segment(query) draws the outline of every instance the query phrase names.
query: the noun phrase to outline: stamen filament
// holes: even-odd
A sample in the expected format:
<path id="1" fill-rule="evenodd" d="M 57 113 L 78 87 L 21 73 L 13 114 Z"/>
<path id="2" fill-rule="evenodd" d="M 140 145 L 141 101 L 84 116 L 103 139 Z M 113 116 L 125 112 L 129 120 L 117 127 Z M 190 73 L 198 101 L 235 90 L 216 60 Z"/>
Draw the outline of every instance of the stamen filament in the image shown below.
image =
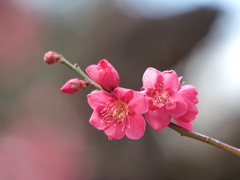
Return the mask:
<path id="1" fill-rule="evenodd" d="M 104 123 L 105 123 L 104 129 L 108 127 L 112 124 L 115 126 L 118 124 L 122 126 L 122 131 L 124 131 L 126 126 L 126 121 L 129 110 L 127 105 L 125 103 L 117 101 L 112 101 L 114 102 L 109 102 L 105 104 L 103 109 L 102 109 L 101 113 L 103 117 L 104 118 L 100 121 Z"/>

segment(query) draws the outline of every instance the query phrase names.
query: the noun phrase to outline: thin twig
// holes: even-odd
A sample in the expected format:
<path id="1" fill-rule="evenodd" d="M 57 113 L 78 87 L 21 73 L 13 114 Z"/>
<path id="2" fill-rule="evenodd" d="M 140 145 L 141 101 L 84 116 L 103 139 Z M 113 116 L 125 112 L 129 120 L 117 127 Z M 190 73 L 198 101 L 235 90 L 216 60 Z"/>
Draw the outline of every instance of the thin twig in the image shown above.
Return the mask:
<path id="1" fill-rule="evenodd" d="M 61 55 L 60 54 L 59 62 L 68 67 L 72 70 L 76 72 L 79 75 L 85 80 L 86 80 L 90 83 L 92 87 L 99 90 L 103 90 L 100 85 L 96 83 L 90 78 L 81 70 L 80 66 L 79 66 L 76 64 L 72 65 L 74 64 L 72 64 L 68 61 Z"/>
<path id="2" fill-rule="evenodd" d="M 196 140 L 201 141 L 205 143 L 219 148 L 229 152 L 235 155 L 240 157 L 240 149 L 234 147 L 222 142 L 215 139 L 201 134 L 193 131 L 190 131 L 179 126 L 173 123 L 171 123 L 167 126 L 170 128 L 178 132 L 181 136 L 185 136 Z"/>

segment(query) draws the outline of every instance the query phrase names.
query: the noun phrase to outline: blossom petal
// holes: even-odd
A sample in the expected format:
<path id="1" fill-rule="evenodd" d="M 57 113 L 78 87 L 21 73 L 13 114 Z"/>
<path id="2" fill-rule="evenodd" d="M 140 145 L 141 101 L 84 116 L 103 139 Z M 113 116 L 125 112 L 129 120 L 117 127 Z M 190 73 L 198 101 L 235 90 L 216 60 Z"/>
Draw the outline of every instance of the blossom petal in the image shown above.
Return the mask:
<path id="1" fill-rule="evenodd" d="M 119 87 L 118 87 L 114 89 L 113 93 L 117 98 L 119 100 L 126 103 L 128 106 L 131 112 L 139 114 L 143 114 L 147 112 L 148 108 L 148 106 L 147 99 L 143 93 L 135 91 L 132 90 Z"/>
<path id="2" fill-rule="evenodd" d="M 162 129 L 166 127 L 171 121 L 171 116 L 163 109 L 158 109 L 160 110 L 152 111 L 148 111 L 145 115 L 147 121 L 152 128 L 157 131 Z"/>
<path id="3" fill-rule="evenodd" d="M 132 115 L 134 116 L 129 115 L 128 117 L 128 121 L 126 129 L 126 136 L 130 139 L 137 139 L 141 138 L 144 134 L 146 126 L 146 123 L 142 115 L 136 114 Z"/>
<path id="4" fill-rule="evenodd" d="M 115 69 L 108 61 L 109 60 L 103 59 L 98 63 L 98 68 L 106 70 L 108 69 L 112 70 L 116 70 Z"/>
<path id="5" fill-rule="evenodd" d="M 86 70 L 87 74 L 89 75 L 91 79 L 94 79 L 92 80 L 99 84 L 100 83 L 99 80 L 99 75 L 102 75 L 98 73 L 100 71 L 97 70 L 98 66 L 99 65 L 91 65 L 87 67 Z"/>
<path id="6" fill-rule="evenodd" d="M 91 124 L 96 128 L 100 130 L 104 130 L 103 129 L 105 125 L 106 124 L 102 121 L 101 121 L 103 118 L 99 112 L 103 109 L 99 106 L 97 109 L 99 110 L 93 112 L 91 116 L 89 121 L 90 123 Z"/>
<path id="7" fill-rule="evenodd" d="M 179 91 L 178 91 L 180 95 L 184 98 L 188 99 L 194 103 L 196 103 L 194 104 L 198 103 L 198 98 L 196 96 L 198 95 L 198 91 L 197 90 L 194 86 L 190 85 L 184 85 L 180 87 Z"/>
<path id="8" fill-rule="evenodd" d="M 119 87 L 116 87 L 112 93 L 115 98 L 115 100 L 123 102 L 127 104 L 128 104 L 128 103 L 134 96 L 133 97 L 134 92 L 133 90 Z"/>
<path id="9" fill-rule="evenodd" d="M 179 119 L 179 120 L 187 122 L 193 121 L 196 117 L 197 113 L 198 115 L 198 110 L 195 104 L 188 100 L 188 99 L 184 100 L 187 102 L 188 107 L 188 111 L 183 115 L 177 118 Z"/>
<path id="10" fill-rule="evenodd" d="M 143 114 L 147 112 L 148 110 L 148 103 L 147 98 L 144 94 L 139 92 L 133 91 L 133 93 L 134 97 L 129 101 L 128 106 L 131 112 L 133 112 L 139 114 Z"/>
<path id="11" fill-rule="evenodd" d="M 118 124 L 120 123 L 113 124 L 114 123 L 110 124 L 110 126 L 105 129 L 104 130 L 105 134 L 111 139 L 120 139 L 124 136 L 125 132 L 123 129 L 122 125 Z"/>
<path id="12" fill-rule="evenodd" d="M 164 81 L 163 79 L 164 88 L 167 89 L 165 88 L 169 88 L 173 90 L 174 90 L 178 89 L 180 82 L 178 77 L 175 71 L 171 70 L 172 71 L 165 71 L 162 73 L 163 77 Z"/>
<path id="13" fill-rule="evenodd" d="M 120 99 L 120 101 L 125 102 L 127 105 L 129 102 L 130 101 L 134 98 L 134 91 L 132 90 L 128 90 Z M 122 90 L 123 88 L 119 89 L 117 90 Z"/>
<path id="14" fill-rule="evenodd" d="M 180 95 L 174 91 L 169 90 L 169 93 L 170 97 L 172 100 L 176 105 L 176 107 L 174 109 L 170 110 L 168 110 L 169 115 L 171 115 L 173 117 L 177 117 L 181 116 L 187 112 L 188 108 L 187 104 L 183 98 L 180 96 L 182 95 Z"/>
<path id="15" fill-rule="evenodd" d="M 178 125 L 188 130 L 192 131 L 193 127 L 191 122 L 187 122 L 179 120 L 179 118 L 174 118 L 175 121 L 177 125 Z"/>
<path id="16" fill-rule="evenodd" d="M 147 69 L 144 74 L 143 77 L 142 82 L 143 80 L 143 86 L 145 89 L 150 88 L 155 89 L 157 84 L 158 85 L 159 85 L 163 83 L 163 77 L 161 72 L 153 68 L 147 68 Z"/>
<path id="17" fill-rule="evenodd" d="M 114 88 L 118 87 L 120 80 L 119 82 L 119 78 L 117 79 L 118 78 L 113 78 L 113 73 L 109 71 L 107 71 L 101 79 L 102 80 L 98 83 L 102 86 L 102 88 L 108 91 L 112 91 Z"/>
<path id="18" fill-rule="evenodd" d="M 90 94 L 87 96 L 89 105 L 93 108 L 91 109 L 96 109 L 96 106 L 97 108 L 100 104 L 104 104 L 109 101 L 110 96 L 111 97 L 109 93 L 105 91 L 101 91 L 102 90 L 98 91 L 94 91 Z"/>

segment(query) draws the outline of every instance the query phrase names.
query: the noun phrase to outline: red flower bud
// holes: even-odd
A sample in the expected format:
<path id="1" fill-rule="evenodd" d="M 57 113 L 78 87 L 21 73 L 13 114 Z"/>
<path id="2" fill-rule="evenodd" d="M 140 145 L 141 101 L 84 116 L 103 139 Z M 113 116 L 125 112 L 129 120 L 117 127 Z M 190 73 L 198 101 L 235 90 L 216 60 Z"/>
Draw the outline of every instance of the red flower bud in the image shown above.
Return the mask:
<path id="1" fill-rule="evenodd" d="M 91 65 L 86 68 L 86 71 L 89 76 L 104 89 L 108 91 L 112 91 L 117 87 L 119 86 L 120 81 L 118 73 L 116 70 L 107 60 L 103 59 L 96 65 Z"/>
<path id="2" fill-rule="evenodd" d="M 51 51 L 47 52 L 44 56 L 44 60 L 47 64 L 51 64 L 55 63 L 59 60 L 60 56 L 58 53 Z"/>
<path id="3" fill-rule="evenodd" d="M 78 92 L 79 90 L 87 88 L 86 87 L 86 82 L 77 78 L 73 79 L 71 79 L 64 84 L 60 90 L 61 92 L 69 94 L 74 94 Z"/>

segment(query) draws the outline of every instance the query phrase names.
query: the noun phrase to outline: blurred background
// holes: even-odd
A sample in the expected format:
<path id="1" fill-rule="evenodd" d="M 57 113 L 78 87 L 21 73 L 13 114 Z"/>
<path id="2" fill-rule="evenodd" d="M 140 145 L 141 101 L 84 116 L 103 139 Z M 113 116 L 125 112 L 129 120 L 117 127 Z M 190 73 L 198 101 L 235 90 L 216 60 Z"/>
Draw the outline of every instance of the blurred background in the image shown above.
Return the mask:
<path id="1" fill-rule="evenodd" d="M 138 90 L 142 85 L 142 75 L 147 67 L 153 67 L 161 71 L 171 69 L 176 70 L 186 83 L 196 86 L 199 91 L 199 114 L 193 123 L 195 131 L 212 137 L 240 148 L 240 142 L 238 138 L 240 134 L 240 60 L 240 1 L 232 0 L 115 0 L 0 0 L 0 7 L 0 115 L 0 180 L 161 180 L 173 180 L 177 179 L 194 180 L 209 179 L 213 180 L 240 179 L 240 160 L 235 156 L 219 149 L 185 137 L 168 128 L 161 131 L 155 131 L 148 126 L 144 137 L 136 141 L 125 138 L 118 140 L 109 141 L 102 131 L 98 131 L 87 122 L 93 110 L 88 106 L 86 95 L 91 92 L 91 87 L 74 95 L 63 94 L 59 90 L 67 80 L 78 77 L 75 73 L 59 64 L 49 66 L 43 62 L 43 55 L 50 50 L 61 53 L 72 63 L 77 63 L 84 69 L 91 64 L 96 64 L 102 59 L 107 59 L 119 71 L 122 87 Z"/>

